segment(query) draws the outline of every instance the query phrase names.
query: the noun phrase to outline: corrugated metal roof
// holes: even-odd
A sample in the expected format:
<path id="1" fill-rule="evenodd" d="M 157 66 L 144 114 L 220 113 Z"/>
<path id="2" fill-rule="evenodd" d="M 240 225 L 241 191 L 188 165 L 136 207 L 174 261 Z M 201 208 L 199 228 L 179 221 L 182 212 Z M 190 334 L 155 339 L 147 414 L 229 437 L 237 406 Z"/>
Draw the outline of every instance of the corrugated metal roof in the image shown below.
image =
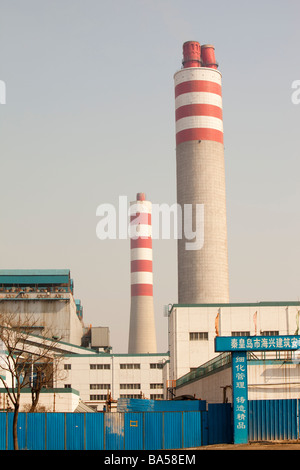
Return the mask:
<path id="1" fill-rule="evenodd" d="M 70 280 L 70 270 L 66 269 L 47 269 L 43 270 L 39 269 L 34 270 L 28 269 L 12 269 L 10 270 L 0 270 L 0 284 L 8 285 L 12 285 L 47 284 L 69 284 Z"/>
<path id="2" fill-rule="evenodd" d="M 69 269 L 0 269 L 0 275 L 3 276 L 7 276 L 16 275 L 20 276 L 27 275 L 58 275 L 69 275 L 70 271 Z"/>

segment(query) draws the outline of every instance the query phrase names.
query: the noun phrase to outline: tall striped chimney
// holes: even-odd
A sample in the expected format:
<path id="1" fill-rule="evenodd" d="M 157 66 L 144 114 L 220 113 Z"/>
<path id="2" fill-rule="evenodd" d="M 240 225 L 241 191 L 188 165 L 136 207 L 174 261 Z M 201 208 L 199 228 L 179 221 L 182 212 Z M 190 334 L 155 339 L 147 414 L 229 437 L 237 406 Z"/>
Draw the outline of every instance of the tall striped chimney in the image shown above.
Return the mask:
<path id="1" fill-rule="evenodd" d="M 153 293 L 152 252 L 152 235 L 151 214 L 152 206 L 151 202 L 147 201 L 144 193 L 137 193 L 137 201 L 130 203 L 130 217 L 131 229 L 130 240 L 131 262 L 131 299 L 130 322 L 128 354 L 156 353 L 156 338 L 154 314 Z"/>
<path id="2" fill-rule="evenodd" d="M 201 45 L 195 41 L 189 41 L 183 44 L 183 68 L 174 75 L 175 89 L 176 141 L 177 201 L 183 212 L 185 204 L 192 204 L 194 219 L 196 214 L 196 204 L 201 204 L 204 210 L 204 243 L 201 249 L 195 250 L 187 250 L 184 236 L 178 240 L 178 302 L 182 304 L 187 303 L 193 304 L 210 303 L 229 303 L 226 204 L 222 108 L 221 74 L 217 69 L 214 46 L 210 45 Z"/>

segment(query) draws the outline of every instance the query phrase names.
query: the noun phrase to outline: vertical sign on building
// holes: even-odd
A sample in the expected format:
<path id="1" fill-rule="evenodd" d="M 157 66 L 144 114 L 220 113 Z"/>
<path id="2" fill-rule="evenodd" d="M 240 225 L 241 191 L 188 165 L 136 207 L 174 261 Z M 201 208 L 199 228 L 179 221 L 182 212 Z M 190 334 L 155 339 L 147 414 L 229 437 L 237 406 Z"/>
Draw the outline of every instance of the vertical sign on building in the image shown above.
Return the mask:
<path id="1" fill-rule="evenodd" d="M 247 361 L 246 352 L 232 352 L 232 379 L 233 401 L 233 421 L 234 443 L 239 444 L 248 443 L 248 401 L 247 378 Z"/>
<path id="2" fill-rule="evenodd" d="M 233 401 L 233 414 L 234 436 L 234 444 L 248 443 L 248 405 L 247 362 L 247 352 L 254 351 L 292 351 L 300 349 L 300 335 L 287 336 L 259 336 L 227 337 L 215 336 L 215 352 L 231 352 L 232 360 L 232 379 Z"/>

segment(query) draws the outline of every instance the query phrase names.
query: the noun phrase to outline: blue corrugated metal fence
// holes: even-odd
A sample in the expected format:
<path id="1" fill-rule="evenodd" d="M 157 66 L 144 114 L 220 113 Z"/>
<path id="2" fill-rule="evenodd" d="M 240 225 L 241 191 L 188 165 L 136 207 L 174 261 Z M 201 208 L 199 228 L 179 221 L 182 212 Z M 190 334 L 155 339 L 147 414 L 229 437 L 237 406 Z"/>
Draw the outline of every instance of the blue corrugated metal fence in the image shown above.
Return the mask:
<path id="1" fill-rule="evenodd" d="M 206 428 L 207 428 L 207 411 L 181 411 L 167 412 L 131 412 L 123 413 L 119 412 L 107 413 L 19 413 L 18 422 L 18 439 L 19 449 L 40 450 L 153 450 L 197 447 L 208 444 Z M 0 450 L 13 450 L 12 428 L 13 413 L 0 413 Z"/>
<path id="2" fill-rule="evenodd" d="M 299 410 L 300 400 L 297 399 L 281 400 L 261 400 L 249 401 L 249 440 L 253 441 L 268 440 L 297 440 L 299 437 Z"/>
<path id="3" fill-rule="evenodd" d="M 190 448 L 211 444 L 226 443 L 232 443 L 232 419 L 231 404 L 209 404 L 207 410 L 197 411 L 135 411 L 104 413 L 20 413 L 18 420 L 18 441 L 20 449 L 38 450 L 152 450 Z M 300 399 L 289 400 L 265 400 L 249 401 L 249 441 L 270 440 L 294 440 L 299 439 L 300 433 L 299 421 Z M 0 450 L 13 450 L 12 430 L 13 413 L 0 412 Z"/>

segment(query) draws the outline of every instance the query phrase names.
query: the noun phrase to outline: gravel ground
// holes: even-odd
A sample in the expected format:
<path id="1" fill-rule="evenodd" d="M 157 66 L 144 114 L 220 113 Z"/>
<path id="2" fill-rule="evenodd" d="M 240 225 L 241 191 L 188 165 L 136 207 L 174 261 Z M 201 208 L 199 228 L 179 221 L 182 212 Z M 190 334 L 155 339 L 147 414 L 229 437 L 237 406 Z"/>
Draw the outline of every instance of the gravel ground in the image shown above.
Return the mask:
<path id="1" fill-rule="evenodd" d="M 267 442 L 255 442 L 247 444 L 233 445 L 235 444 L 220 444 L 200 447 L 198 450 L 257 450 L 273 450 L 271 451 L 278 450 L 282 451 L 285 450 L 300 450 L 300 441 L 277 441 L 275 442 L 269 441 Z"/>

